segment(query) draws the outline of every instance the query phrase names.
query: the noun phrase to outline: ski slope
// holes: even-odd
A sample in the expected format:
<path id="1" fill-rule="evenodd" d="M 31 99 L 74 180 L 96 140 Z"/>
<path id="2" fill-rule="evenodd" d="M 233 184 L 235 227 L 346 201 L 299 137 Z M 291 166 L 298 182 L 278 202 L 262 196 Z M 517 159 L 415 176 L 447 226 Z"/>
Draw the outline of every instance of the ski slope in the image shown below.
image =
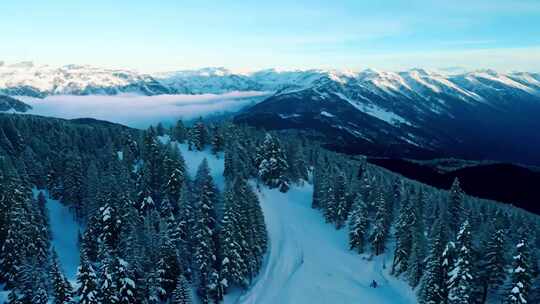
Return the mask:
<path id="1" fill-rule="evenodd" d="M 285 303 L 309 304 L 328 303 L 416 303 L 414 294 L 407 284 L 388 275 L 387 270 L 383 268 L 385 257 L 381 256 L 370 261 L 348 250 L 346 230 L 336 231 L 332 225 L 326 224 L 319 212 L 311 208 L 312 186 L 306 185 L 301 187 L 292 187 L 288 193 L 263 188 L 259 194 L 270 238 L 270 246 L 266 264 L 257 281 L 248 292 L 240 297 L 236 303 L 246 304 Z M 370 287 L 371 280 L 376 280 L 380 287 L 376 288 Z"/>
<path id="2" fill-rule="evenodd" d="M 46 207 L 49 213 L 50 226 L 52 237 L 51 244 L 57 252 L 60 264 L 68 280 L 75 282 L 77 270 L 80 261 L 79 256 L 78 235 L 81 228 L 75 219 L 73 214 L 68 207 L 64 205 L 57 200 L 50 198 L 48 192 L 44 190 L 39 190 L 33 189 L 34 198 L 35 196 L 36 198 L 40 191 L 43 191 L 47 200 Z"/>
<path id="3" fill-rule="evenodd" d="M 347 249 L 347 229 L 336 231 L 332 225 L 326 224 L 320 212 L 311 208 L 313 186 L 306 184 L 302 186 L 293 186 L 288 193 L 282 193 L 275 189 L 261 188 L 258 193 L 268 229 L 270 244 L 264 267 L 247 291 L 232 290 L 226 297 L 225 304 L 272 304 L 281 303 L 308 304 L 375 303 L 379 304 L 392 303 L 416 303 L 414 292 L 406 283 L 389 275 L 383 264 L 390 264 L 392 258 L 383 255 L 370 260 Z M 194 176 L 197 167 L 204 158 L 208 160 L 212 175 L 219 188 L 223 190 L 223 155 L 216 157 L 207 150 L 200 152 L 188 151 L 186 145 L 179 145 L 190 174 Z M 380 287 L 376 288 L 370 287 L 371 280 L 376 280 Z M 167 142 L 168 138 L 161 137 L 162 142 Z"/>

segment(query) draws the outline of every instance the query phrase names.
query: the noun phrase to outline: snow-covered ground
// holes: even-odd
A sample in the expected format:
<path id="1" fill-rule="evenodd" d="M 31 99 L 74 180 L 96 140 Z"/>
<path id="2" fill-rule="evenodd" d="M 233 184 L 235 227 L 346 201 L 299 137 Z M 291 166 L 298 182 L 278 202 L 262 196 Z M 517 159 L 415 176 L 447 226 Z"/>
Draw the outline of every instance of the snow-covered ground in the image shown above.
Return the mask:
<path id="1" fill-rule="evenodd" d="M 269 234 L 270 244 L 264 267 L 259 275 L 247 291 L 234 290 L 225 299 L 225 304 L 258 304 L 293 303 L 297 304 L 340 303 L 416 303 L 414 292 L 406 283 L 389 275 L 384 266 L 392 261 L 389 257 L 381 256 L 370 260 L 347 249 L 347 229 L 336 231 L 332 225 L 326 224 L 321 214 L 311 208 L 312 186 L 307 184 L 303 186 L 294 186 L 285 194 L 262 186 L 259 195 Z M 199 164 L 204 158 L 208 160 L 212 175 L 219 187 L 223 189 L 223 155 L 214 156 L 207 150 L 202 152 L 188 151 L 186 145 L 179 145 L 188 167 L 188 171 L 193 177 Z M 376 288 L 370 287 L 371 280 L 376 280 L 380 287 Z M 161 138 L 165 143 L 169 138 Z"/>
<path id="2" fill-rule="evenodd" d="M 78 235 L 80 228 L 79 224 L 76 222 L 72 212 L 57 200 L 50 198 L 47 191 L 34 189 L 33 192 L 36 198 L 40 191 L 43 191 L 46 196 L 47 200 L 46 206 L 49 213 L 50 225 L 52 236 L 52 245 L 55 249 L 58 255 L 61 266 L 69 280 L 73 282 L 76 278 L 77 269 L 80 261 L 79 258 Z"/>
<path id="3" fill-rule="evenodd" d="M 325 223 L 321 214 L 311 208 L 312 185 L 305 185 L 301 187 L 292 187 L 288 193 L 263 188 L 259 194 L 270 238 L 270 246 L 266 265 L 256 282 L 248 292 L 240 297 L 236 303 L 248 304 L 279 303 L 395 303 L 416 303 L 415 297 L 411 289 L 407 284 L 388 275 L 384 268 L 385 260 L 384 255 L 370 261 L 347 249 L 346 230 L 337 231 L 330 225 Z M 376 280 L 380 287 L 376 288 L 370 287 L 371 280 Z"/>

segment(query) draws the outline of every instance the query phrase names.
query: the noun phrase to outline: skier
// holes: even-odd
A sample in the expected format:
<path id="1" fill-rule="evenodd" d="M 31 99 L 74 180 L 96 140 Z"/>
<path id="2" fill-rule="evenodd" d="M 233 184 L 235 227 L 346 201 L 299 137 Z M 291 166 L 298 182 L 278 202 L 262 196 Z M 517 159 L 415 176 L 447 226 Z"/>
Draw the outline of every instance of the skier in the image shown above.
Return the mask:
<path id="1" fill-rule="evenodd" d="M 377 288 L 377 283 L 374 279 L 370 285 L 370 287 L 375 288 Z"/>

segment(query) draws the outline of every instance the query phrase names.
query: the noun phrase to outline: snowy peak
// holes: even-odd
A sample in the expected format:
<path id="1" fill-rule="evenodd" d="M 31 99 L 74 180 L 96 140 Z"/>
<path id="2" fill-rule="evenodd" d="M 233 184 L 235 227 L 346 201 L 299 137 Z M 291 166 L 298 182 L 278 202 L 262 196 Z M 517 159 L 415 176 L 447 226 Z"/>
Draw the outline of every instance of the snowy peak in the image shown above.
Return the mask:
<path id="1" fill-rule="evenodd" d="M 446 73 L 417 68 L 400 72 L 384 71 L 373 69 L 367 69 L 357 72 L 344 70 L 320 69 L 296 70 L 268 69 L 245 73 L 238 73 L 222 67 L 210 67 L 194 70 L 183 70 L 151 74 L 144 74 L 129 70 L 107 69 L 83 65 L 67 65 L 60 67 L 37 65 L 31 62 L 21 62 L 13 64 L 0 64 L 0 92 L 9 95 L 23 95 L 41 97 L 49 95 L 70 94 L 78 95 L 99 94 L 108 95 L 126 93 L 150 95 L 169 94 L 202 94 L 213 93 L 217 94 L 235 91 L 264 91 L 284 94 L 310 89 L 324 91 L 330 88 L 352 90 L 350 95 L 358 95 L 369 99 L 375 96 L 386 98 L 430 99 L 435 95 L 450 95 L 469 102 L 483 101 L 494 95 L 517 90 L 519 94 L 540 95 L 540 74 L 519 72 L 509 73 L 501 73 L 491 70 L 483 70 L 459 73 Z"/>
<path id="2" fill-rule="evenodd" d="M 30 62 L 25 62 L 6 66 L 0 66 L 0 90 L 9 95 L 24 95 L 38 97 L 42 97 L 47 95 L 70 94 L 76 95 L 103 94 L 136 93 L 150 95 L 169 92 L 168 88 L 161 87 L 151 76 L 130 71 L 122 70 L 105 69 L 83 65 L 68 65 L 60 67 L 40 66 L 36 66 Z"/>

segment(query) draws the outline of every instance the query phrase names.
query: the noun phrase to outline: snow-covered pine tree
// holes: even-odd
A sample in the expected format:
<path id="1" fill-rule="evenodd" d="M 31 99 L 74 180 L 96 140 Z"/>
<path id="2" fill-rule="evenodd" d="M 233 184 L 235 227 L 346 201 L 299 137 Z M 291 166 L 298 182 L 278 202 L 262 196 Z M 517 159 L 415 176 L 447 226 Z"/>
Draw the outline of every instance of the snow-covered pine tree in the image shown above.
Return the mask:
<path id="1" fill-rule="evenodd" d="M 430 252 L 427 258 L 426 270 L 417 293 L 419 304 L 435 304 L 446 303 L 448 294 L 447 283 L 447 273 L 445 267 L 443 266 L 445 245 L 447 236 L 446 229 L 439 219 L 434 226 L 434 231 L 431 242 Z"/>
<path id="2" fill-rule="evenodd" d="M 96 274 L 86 254 L 82 248 L 81 250 L 81 260 L 80 265 L 78 268 L 77 277 L 77 281 L 79 286 L 77 290 L 77 294 L 79 298 L 79 304 L 98 304 L 98 285 Z"/>
<path id="3" fill-rule="evenodd" d="M 416 287 L 420 282 L 421 279 L 424 272 L 425 264 L 426 252 L 426 248 L 425 229 L 420 218 L 421 217 L 415 217 L 412 232 L 412 244 L 411 253 L 409 257 L 408 263 L 408 276 L 409 282 L 412 287 Z"/>
<path id="4" fill-rule="evenodd" d="M 19 270 L 22 264 L 25 253 L 25 249 L 28 243 L 24 232 L 26 227 L 30 226 L 25 211 L 27 204 L 28 197 L 24 194 L 23 189 L 14 185 L 15 187 L 11 193 L 7 193 L 6 200 L 9 207 L 7 214 L 8 221 L 7 226 L 7 234 L 0 252 L 0 261 L 1 277 L 4 282 L 6 282 L 6 287 L 11 288 L 15 287 Z"/>
<path id="5" fill-rule="evenodd" d="M 441 288 L 441 292 L 444 296 L 445 301 L 448 301 L 449 289 L 450 288 L 449 283 L 451 278 L 450 274 L 454 267 L 456 263 L 457 256 L 456 245 L 454 241 L 448 241 L 446 244 L 442 254 L 442 265 L 443 273 L 445 277 L 445 287 Z M 445 226 L 446 224 L 441 225 Z M 442 222 L 445 223 L 447 222 Z"/>
<path id="6" fill-rule="evenodd" d="M 457 258 L 454 267 L 450 273 L 449 285 L 448 304 L 468 304 L 473 303 L 474 299 L 471 297 L 474 286 L 474 275 L 472 272 L 473 268 L 472 251 L 472 243 L 471 228 L 467 219 L 461 226 L 457 236 Z"/>
<path id="7" fill-rule="evenodd" d="M 163 196 L 167 199 L 175 206 L 180 196 L 180 192 L 183 186 L 186 181 L 186 168 L 185 161 L 181 153 L 174 144 L 168 153 L 170 156 L 166 157 L 165 162 L 165 167 L 164 169 L 168 177 L 163 187 Z"/>
<path id="8" fill-rule="evenodd" d="M 188 282 L 184 276 L 180 276 L 177 281 L 177 285 L 175 290 L 174 291 L 173 295 L 172 304 L 192 304 L 190 289 Z"/>
<path id="9" fill-rule="evenodd" d="M 171 296 L 176 286 L 176 280 L 182 273 L 182 266 L 177 255 L 178 251 L 170 239 L 169 231 L 166 223 L 162 222 L 160 226 L 160 242 L 159 253 L 157 265 L 157 279 L 162 291 L 161 296 L 162 300 L 165 300 Z"/>
<path id="10" fill-rule="evenodd" d="M 69 203 L 75 211 L 77 217 L 81 218 L 83 214 L 83 205 L 82 207 L 83 191 L 84 187 L 83 186 L 84 179 L 82 165 L 80 157 L 71 153 L 66 156 L 65 167 L 63 176 L 62 181 L 63 188 L 62 201 L 67 204 Z"/>
<path id="11" fill-rule="evenodd" d="M 201 299 L 202 303 L 209 303 L 213 291 L 212 288 L 218 288 L 211 283 L 212 276 L 215 271 L 217 257 L 216 246 L 215 247 L 218 236 L 216 229 L 216 188 L 211 177 L 209 171 L 208 163 L 205 158 L 198 169 L 195 182 L 196 200 L 194 211 L 195 224 L 193 234 L 194 261 L 196 266 L 198 277 L 198 293 Z"/>
<path id="12" fill-rule="evenodd" d="M 199 118 L 198 120 L 193 126 L 190 130 L 189 135 L 189 139 L 195 149 L 199 151 L 202 151 L 208 142 L 208 132 L 202 118 Z"/>
<path id="13" fill-rule="evenodd" d="M 335 213 L 333 216 L 333 221 L 335 224 L 337 229 L 341 229 L 344 225 L 348 217 L 349 213 L 347 201 L 346 196 L 347 196 L 346 189 L 346 184 L 345 177 L 343 173 L 339 173 L 337 176 L 336 181 L 334 197 L 335 199 Z"/>
<path id="14" fill-rule="evenodd" d="M 59 264 L 57 254 L 54 248 L 52 250 L 52 254 L 50 270 L 50 277 L 52 285 L 52 294 L 54 298 L 53 303 L 58 304 L 64 304 L 71 303 L 72 299 L 73 290 L 71 285 L 63 273 Z"/>
<path id="15" fill-rule="evenodd" d="M 370 238 L 372 243 L 373 251 L 375 255 L 379 255 L 383 253 L 385 249 L 385 245 L 388 234 L 389 227 L 386 224 L 386 218 L 388 210 L 385 208 L 387 207 L 384 196 L 383 192 L 379 190 L 378 198 L 376 202 L 376 212 L 374 222 L 373 230 Z"/>
<path id="16" fill-rule="evenodd" d="M 13 289 L 11 289 L 8 295 L 6 304 L 24 304 L 21 298 L 20 299 L 19 291 L 15 288 Z"/>
<path id="17" fill-rule="evenodd" d="M 182 120 L 178 120 L 171 133 L 172 133 L 172 139 L 180 143 L 184 143 L 187 138 L 188 134 L 188 132 Z"/>
<path id="18" fill-rule="evenodd" d="M 39 286 L 32 299 L 32 304 L 48 304 L 49 299 L 48 297 L 47 290 L 45 286 L 41 285 L 42 286 Z"/>
<path id="19" fill-rule="evenodd" d="M 458 233 L 461 223 L 464 217 L 463 210 L 463 192 L 460 185 L 459 179 L 456 177 L 451 187 L 449 192 L 448 211 L 449 219 L 449 223 L 451 230 L 456 234 Z"/>
<path id="20" fill-rule="evenodd" d="M 359 253 L 364 253 L 365 242 L 368 231 L 369 220 L 368 219 L 368 212 L 367 208 L 360 195 L 358 195 L 355 200 L 355 202 L 353 205 L 353 210 L 350 217 L 349 222 L 349 247 L 351 250 L 355 250 Z"/>
<path id="21" fill-rule="evenodd" d="M 511 284 L 506 299 L 506 303 L 511 304 L 524 304 L 528 303 L 531 284 L 531 277 L 529 263 L 529 250 L 527 242 L 525 238 L 520 239 L 515 248 L 515 253 L 513 257 L 513 261 L 511 275 Z"/>
<path id="22" fill-rule="evenodd" d="M 223 132 L 220 128 L 216 127 L 211 128 L 213 129 L 212 133 L 211 144 L 212 148 L 211 149 L 212 153 L 216 155 L 218 152 L 222 152 L 224 148 L 225 142 L 224 135 L 223 137 Z"/>
<path id="23" fill-rule="evenodd" d="M 245 240 L 240 229 L 241 225 L 239 211 L 241 210 L 239 205 L 240 201 L 236 199 L 231 189 L 226 191 L 224 195 L 224 201 L 223 205 L 224 211 L 221 224 L 220 236 L 221 252 L 222 259 L 221 264 L 221 276 L 223 281 L 222 284 L 225 289 L 234 284 L 245 285 L 245 273 L 247 272 L 245 262 L 242 258 L 241 253 L 242 249 L 240 244 Z"/>
<path id="24" fill-rule="evenodd" d="M 413 238 L 413 226 L 415 222 L 415 216 L 416 216 L 412 202 L 406 197 L 401 204 L 396 226 L 395 234 L 396 242 L 393 262 L 392 267 L 392 273 L 399 275 L 404 272 L 407 271 L 409 258 L 411 254 Z"/>
<path id="25" fill-rule="evenodd" d="M 99 236 L 99 241 L 106 247 L 110 249 L 117 249 L 120 232 L 121 220 L 118 214 L 117 207 L 115 206 L 117 201 L 117 194 L 110 193 L 107 198 L 104 205 L 99 209 L 100 215 L 100 225 L 101 230 Z"/>
<path id="26" fill-rule="evenodd" d="M 323 183 L 326 177 L 325 176 L 324 166 L 321 164 L 322 160 L 318 159 L 317 163 L 313 171 L 313 189 L 312 208 L 316 209 L 320 209 L 325 195 L 324 190 Z"/>
<path id="27" fill-rule="evenodd" d="M 408 259 L 408 274 L 409 282 L 414 288 L 418 285 L 423 274 L 426 254 L 426 246 L 425 227 L 423 219 L 424 207 L 424 195 L 421 189 L 415 198 L 412 213 L 413 220 L 411 233 L 412 235 L 412 242 L 411 253 Z"/>
<path id="28" fill-rule="evenodd" d="M 284 153 L 278 140 L 268 133 L 267 133 L 263 142 L 257 149 L 256 162 L 258 169 L 258 175 L 263 182 L 271 188 L 279 188 L 283 193 L 289 190 L 289 181 L 286 174 L 289 166 Z"/>
<path id="29" fill-rule="evenodd" d="M 505 256 L 505 241 L 504 230 L 500 229 L 496 229 L 494 233 L 491 234 L 491 237 L 487 244 L 487 247 L 484 256 L 484 263 L 482 267 L 485 272 L 487 276 L 487 287 L 492 290 L 497 290 L 505 282 L 506 278 L 506 273 L 505 269 L 507 264 Z"/>
<path id="30" fill-rule="evenodd" d="M 99 276 L 98 303 L 103 304 L 119 304 L 117 281 L 118 283 L 118 261 L 116 257 L 112 256 L 109 249 L 103 244 L 101 244 L 100 252 L 99 256 L 101 257 L 101 264 Z"/>
<path id="31" fill-rule="evenodd" d="M 136 297 L 136 284 L 133 278 L 133 274 L 131 273 L 129 264 L 123 259 L 118 259 L 118 277 L 119 295 L 119 299 L 118 304 L 134 304 L 138 303 Z"/>

